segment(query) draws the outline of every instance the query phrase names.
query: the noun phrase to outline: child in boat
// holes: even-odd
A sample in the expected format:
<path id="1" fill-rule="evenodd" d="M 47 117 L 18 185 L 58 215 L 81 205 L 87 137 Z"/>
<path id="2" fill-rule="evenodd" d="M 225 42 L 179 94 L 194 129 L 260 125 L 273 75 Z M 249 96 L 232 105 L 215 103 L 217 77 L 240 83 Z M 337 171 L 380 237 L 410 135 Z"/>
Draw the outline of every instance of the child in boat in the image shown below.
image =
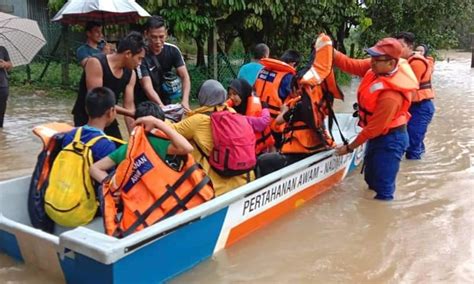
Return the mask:
<path id="1" fill-rule="evenodd" d="M 86 96 L 85 105 L 88 115 L 88 123 L 82 127 L 78 127 L 65 134 L 62 143 L 62 149 L 56 157 L 52 165 L 44 198 L 46 213 L 56 224 L 67 227 L 75 227 L 89 223 L 96 214 L 98 206 L 96 198 L 98 186 L 91 179 L 89 175 L 89 165 L 114 151 L 116 147 L 114 142 L 104 134 L 104 129 L 114 121 L 116 116 L 115 103 L 115 95 L 108 87 L 98 87 L 91 90 Z"/>
<path id="2" fill-rule="evenodd" d="M 165 114 L 158 104 L 150 101 L 140 103 L 135 112 L 135 119 L 136 117 L 135 125 L 152 120 L 155 122 L 154 127 L 147 127 L 148 124 L 145 124 L 146 129 L 149 130 L 156 128 L 165 133 L 169 138 L 169 140 L 164 139 L 151 135 L 147 136 L 150 143 L 155 151 L 162 160 L 165 160 L 167 154 L 176 155 L 183 155 L 193 152 L 193 147 L 187 140 L 172 129 L 164 122 Z M 126 158 L 128 144 L 124 144 L 116 150 L 106 157 L 95 163 L 91 167 L 90 174 L 96 181 L 101 182 L 108 176 L 107 171 L 119 164 Z"/>
<path id="3" fill-rule="evenodd" d="M 231 107 L 238 113 L 245 116 L 247 120 L 254 130 L 256 138 L 256 154 L 258 155 L 264 152 L 269 152 L 273 150 L 275 142 L 271 133 L 270 124 L 271 118 L 267 103 L 260 101 L 260 98 L 252 94 L 252 86 L 244 79 L 233 79 L 228 88 L 228 94 L 229 100 L 226 102 L 227 106 Z"/>
<path id="4" fill-rule="evenodd" d="M 171 125 L 175 130 L 189 140 L 196 146 L 192 154 L 196 162 L 200 163 L 206 173 L 211 178 L 217 196 L 236 188 L 249 182 L 254 179 L 253 169 L 247 172 L 236 176 L 223 176 L 217 173 L 210 165 L 207 158 L 214 146 L 212 132 L 210 115 L 215 112 L 222 111 L 226 109 L 232 112 L 236 112 L 231 108 L 227 107 L 225 103 L 227 96 L 227 92 L 220 82 L 213 80 L 207 80 L 201 86 L 198 93 L 198 99 L 200 107 L 189 113 L 186 118 L 178 123 Z M 249 137 L 249 140 L 254 139 L 254 137 Z"/>
<path id="5" fill-rule="evenodd" d="M 182 211 L 189 209 L 213 198 L 215 194 L 209 179 L 193 160 L 190 154 L 193 150 L 191 144 L 164 122 L 164 113 L 157 103 L 148 101 L 140 104 L 136 111 L 136 118 L 134 130 L 132 131 L 129 143 L 120 147 L 115 151 L 92 166 L 90 172 L 93 178 L 102 183 L 102 204 L 105 232 L 110 235 L 117 237 L 124 237 Z M 108 181 L 107 170 L 117 165 L 116 172 Z M 174 157 L 170 157 L 166 155 L 179 155 Z M 116 208 L 121 208 L 119 212 Z"/>
<path id="6" fill-rule="evenodd" d="M 332 139 L 323 128 L 319 134 L 309 126 L 313 123 L 314 118 L 312 114 L 313 110 L 309 106 L 313 106 L 318 105 L 309 96 L 305 95 L 301 97 L 297 95 L 297 89 L 298 85 L 296 79 L 293 82 L 293 93 L 290 100 L 283 104 L 281 108 L 280 114 L 276 117 L 275 121 L 277 125 L 285 125 L 284 136 L 282 147 L 279 152 L 271 153 L 265 153 L 259 156 L 257 170 L 257 176 L 260 177 L 273 172 L 310 156 L 314 154 L 328 149 L 335 146 Z M 321 88 L 319 85 L 313 88 Z"/>
<path id="7" fill-rule="evenodd" d="M 82 128 L 81 139 L 82 142 L 86 143 L 93 138 L 105 135 L 104 129 L 114 121 L 116 116 L 115 103 L 115 96 L 110 88 L 104 87 L 98 87 L 91 90 L 86 97 L 86 108 L 88 115 L 88 123 L 80 128 Z M 108 139 L 99 139 L 91 148 L 94 162 L 98 161 L 112 152 L 116 149 L 116 144 Z M 62 144 L 63 148 L 72 142 L 79 127 L 66 134 Z"/>

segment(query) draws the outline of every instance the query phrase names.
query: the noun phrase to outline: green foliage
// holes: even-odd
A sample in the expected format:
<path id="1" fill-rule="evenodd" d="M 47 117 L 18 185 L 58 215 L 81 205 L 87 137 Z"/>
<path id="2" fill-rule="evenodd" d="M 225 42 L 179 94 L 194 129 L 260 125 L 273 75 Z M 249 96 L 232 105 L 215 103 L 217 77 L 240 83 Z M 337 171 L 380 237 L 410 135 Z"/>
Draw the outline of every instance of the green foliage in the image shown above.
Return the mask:
<path id="1" fill-rule="evenodd" d="M 410 31 L 415 33 L 418 43 L 425 43 L 438 48 L 451 48 L 456 46 L 460 37 L 465 37 L 469 35 L 459 35 L 456 31 L 461 26 L 466 26 L 474 27 L 473 16 L 474 18 L 474 3 L 470 0 L 406 0 L 402 1 L 398 0 L 385 0 L 381 1 L 374 1 L 367 5 L 366 16 L 371 18 L 373 23 L 361 36 L 361 40 L 362 44 L 368 46 L 376 42 L 378 39 L 395 34 L 401 31 Z"/>
<path id="2" fill-rule="evenodd" d="M 51 62 L 47 71 L 41 81 L 38 81 L 46 62 L 42 61 L 37 61 L 30 64 L 31 76 L 31 81 L 28 81 L 27 66 L 20 66 L 12 69 L 12 70 L 9 74 L 11 86 L 26 87 L 30 86 L 34 89 L 41 89 L 51 91 L 54 93 L 61 88 L 63 93 L 74 96 L 76 95 L 80 79 L 82 72 L 82 68 L 76 64 L 70 64 L 69 67 L 70 82 L 68 86 L 61 85 L 62 75 L 61 62 L 55 61 Z"/>
<path id="3" fill-rule="evenodd" d="M 48 0 L 48 6 L 53 12 L 57 12 L 67 1 L 68 0 Z"/>
<path id="4" fill-rule="evenodd" d="M 470 45 L 470 33 L 474 32 L 474 2 L 470 0 L 137 0 L 140 4 L 152 14 L 164 16 L 168 23 L 170 32 L 177 40 L 189 62 L 195 62 L 196 66 L 188 65 L 193 81 L 193 90 L 205 79 L 213 77 L 213 72 L 210 67 L 215 57 L 212 53 L 212 46 L 214 29 L 218 34 L 218 46 L 228 55 L 245 53 L 248 55 L 255 44 L 265 42 L 270 48 L 272 57 L 279 57 L 284 50 L 291 48 L 307 54 L 313 41 L 320 32 L 324 32 L 332 37 L 336 48 L 353 56 L 363 56 L 363 48 L 371 45 L 381 38 L 403 31 L 411 31 L 416 33 L 418 43 L 425 43 L 436 48 L 455 48 L 460 42 L 465 47 Z M 221 54 L 217 59 L 219 79 L 228 80 L 243 61 L 244 56 L 229 59 L 229 63 L 225 63 Z M 61 70 L 58 65 L 49 70 L 45 82 L 58 85 Z M 48 7 L 55 13 L 67 0 L 48 0 Z M 78 81 L 75 71 L 71 71 L 71 86 Z M 14 73 L 12 82 L 24 82 L 24 76 L 20 78 Z M 31 72 L 38 75 L 40 71 Z M 115 29 L 127 28 L 122 26 Z"/>

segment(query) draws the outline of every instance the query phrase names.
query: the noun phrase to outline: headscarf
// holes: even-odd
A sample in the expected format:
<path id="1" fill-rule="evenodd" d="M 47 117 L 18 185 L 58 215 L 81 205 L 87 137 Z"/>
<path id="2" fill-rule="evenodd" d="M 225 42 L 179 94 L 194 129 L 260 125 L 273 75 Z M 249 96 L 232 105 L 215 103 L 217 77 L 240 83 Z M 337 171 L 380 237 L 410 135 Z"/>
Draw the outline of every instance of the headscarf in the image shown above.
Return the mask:
<path id="1" fill-rule="evenodd" d="M 241 79 L 236 79 L 232 80 L 229 86 L 229 89 L 233 89 L 241 99 L 241 104 L 237 106 L 233 106 L 237 113 L 244 115 L 246 115 L 248 98 L 252 95 L 252 87 L 245 79 L 239 78 Z"/>
<path id="2" fill-rule="evenodd" d="M 198 99 L 200 106 L 216 106 L 221 105 L 225 102 L 227 97 L 227 93 L 225 89 L 220 82 L 210 79 L 212 80 L 206 80 L 201 86 L 198 93 Z"/>
<path id="3" fill-rule="evenodd" d="M 425 58 L 428 54 L 429 50 L 429 46 L 425 44 L 420 44 L 424 49 L 424 53 L 422 54 Z"/>

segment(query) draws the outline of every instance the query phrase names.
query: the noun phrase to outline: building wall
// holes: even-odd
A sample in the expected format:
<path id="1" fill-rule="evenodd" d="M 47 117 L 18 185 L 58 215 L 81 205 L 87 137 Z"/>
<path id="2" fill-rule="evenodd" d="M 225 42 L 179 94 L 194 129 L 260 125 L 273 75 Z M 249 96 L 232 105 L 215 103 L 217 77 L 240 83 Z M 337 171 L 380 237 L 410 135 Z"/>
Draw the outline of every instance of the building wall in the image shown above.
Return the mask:
<path id="1" fill-rule="evenodd" d="M 0 12 L 8 13 L 11 14 L 15 15 L 19 17 L 28 17 L 28 6 L 27 4 L 28 0 L 0 0 Z"/>

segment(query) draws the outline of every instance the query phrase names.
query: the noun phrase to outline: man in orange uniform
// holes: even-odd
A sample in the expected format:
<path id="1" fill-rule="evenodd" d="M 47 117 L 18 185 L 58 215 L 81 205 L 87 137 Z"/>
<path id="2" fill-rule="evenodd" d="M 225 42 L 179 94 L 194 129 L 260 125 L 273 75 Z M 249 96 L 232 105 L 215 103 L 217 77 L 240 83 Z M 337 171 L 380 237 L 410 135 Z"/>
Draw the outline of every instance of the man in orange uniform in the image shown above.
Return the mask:
<path id="1" fill-rule="evenodd" d="M 412 116 L 408 124 L 409 146 L 406 152 L 406 159 L 419 160 L 425 151 L 425 146 L 423 141 L 428 128 L 428 126 L 432 119 L 435 111 L 435 108 L 433 103 L 434 93 L 432 89 L 431 81 L 433 64 L 426 58 L 422 55 L 414 52 L 414 34 L 410 32 L 402 32 L 394 37 L 399 40 L 403 48 L 402 55 L 401 57 L 407 59 L 419 82 L 420 86 L 412 100 L 412 104 L 409 111 Z"/>
<path id="2" fill-rule="evenodd" d="M 347 145 L 336 147 L 336 153 L 343 156 L 368 140 L 365 159 L 365 179 L 370 189 L 376 192 L 375 199 L 384 200 L 392 200 L 395 189 L 395 183 L 401 159 L 408 145 L 407 123 L 410 117 L 408 111 L 411 101 L 412 94 L 418 87 L 418 83 L 414 74 L 406 61 L 400 58 L 402 54 L 402 46 L 395 38 L 384 38 L 366 51 L 372 58 L 359 60 L 350 58 L 339 52 L 335 55 L 334 64 L 343 71 L 363 77 L 358 90 L 359 115 L 360 119 L 359 124 L 363 129 L 354 141 Z"/>

